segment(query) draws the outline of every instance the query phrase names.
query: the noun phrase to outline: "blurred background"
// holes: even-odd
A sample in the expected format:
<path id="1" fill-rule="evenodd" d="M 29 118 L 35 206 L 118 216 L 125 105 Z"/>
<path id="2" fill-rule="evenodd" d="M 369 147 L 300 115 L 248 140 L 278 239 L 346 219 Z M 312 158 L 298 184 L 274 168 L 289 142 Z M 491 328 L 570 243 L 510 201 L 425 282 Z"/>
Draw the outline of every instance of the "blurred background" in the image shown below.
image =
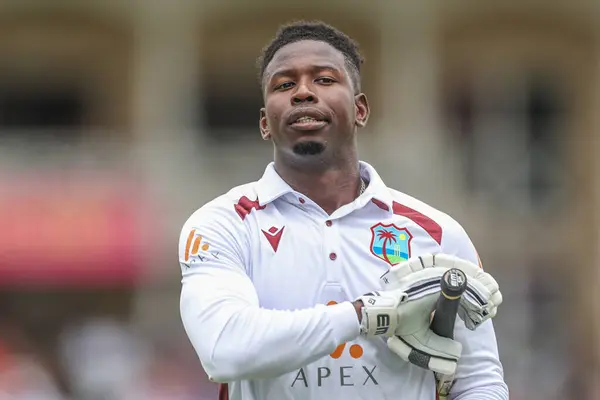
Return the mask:
<path id="1" fill-rule="evenodd" d="M 341 0 L 290 2 L 263 0 L 85 0 L 1 0 L 0 7 L 0 400 L 217 399 L 216 387 L 208 381 L 181 326 L 179 311 L 180 270 L 177 261 L 177 241 L 182 224 L 195 209 L 233 186 L 258 179 L 272 156 L 272 147 L 260 139 L 257 127 L 261 98 L 254 61 L 280 24 L 295 19 L 322 19 L 357 39 L 366 58 L 362 79 L 373 113 L 368 128 L 360 133 L 361 157 L 376 167 L 388 185 L 415 196 L 451 214 L 464 225 L 478 249 L 485 266 L 498 280 L 506 299 L 495 325 L 511 399 L 600 399 L 597 338 L 600 204 L 600 23 L 600 1 L 523 1 L 481 2 L 456 0 L 372 1 Z"/>

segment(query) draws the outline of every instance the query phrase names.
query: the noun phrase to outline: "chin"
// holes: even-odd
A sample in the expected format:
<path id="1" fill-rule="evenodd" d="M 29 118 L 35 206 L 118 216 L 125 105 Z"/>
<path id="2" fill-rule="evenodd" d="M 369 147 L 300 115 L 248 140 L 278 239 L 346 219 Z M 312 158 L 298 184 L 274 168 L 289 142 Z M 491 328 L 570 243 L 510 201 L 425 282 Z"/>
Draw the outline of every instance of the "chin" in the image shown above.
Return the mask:
<path id="1" fill-rule="evenodd" d="M 324 152 L 326 147 L 324 143 L 315 141 L 308 141 L 304 142 L 300 142 L 293 146 L 293 150 L 294 154 L 302 156 L 310 156 L 322 154 Z"/>

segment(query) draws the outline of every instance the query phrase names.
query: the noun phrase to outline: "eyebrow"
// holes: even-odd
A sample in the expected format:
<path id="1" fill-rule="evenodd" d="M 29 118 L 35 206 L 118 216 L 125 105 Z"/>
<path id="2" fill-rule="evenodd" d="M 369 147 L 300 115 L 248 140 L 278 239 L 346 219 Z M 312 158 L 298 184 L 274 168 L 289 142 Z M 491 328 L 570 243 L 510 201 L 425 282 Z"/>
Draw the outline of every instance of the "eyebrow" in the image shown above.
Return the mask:
<path id="1" fill-rule="evenodd" d="M 311 72 L 316 72 L 329 71 L 339 73 L 340 69 L 332 65 L 328 65 L 322 64 L 324 65 L 315 65 L 310 68 Z M 293 75 L 297 70 L 290 68 L 286 68 L 288 69 L 277 70 L 268 77 L 269 81 L 282 76 L 288 76 Z"/>

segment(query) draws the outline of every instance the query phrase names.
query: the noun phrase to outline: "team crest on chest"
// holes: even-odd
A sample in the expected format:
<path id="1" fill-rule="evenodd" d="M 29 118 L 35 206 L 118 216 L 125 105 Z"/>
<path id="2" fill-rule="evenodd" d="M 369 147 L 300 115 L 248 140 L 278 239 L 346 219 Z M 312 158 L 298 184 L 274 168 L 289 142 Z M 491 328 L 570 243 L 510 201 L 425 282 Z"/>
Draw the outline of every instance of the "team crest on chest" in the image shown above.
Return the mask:
<path id="1" fill-rule="evenodd" d="M 397 264 L 410 258 L 410 247 L 412 236 L 410 232 L 405 228 L 399 228 L 393 224 L 387 224 L 378 223 L 370 228 L 372 233 L 370 250 L 374 255 L 392 266 Z"/>

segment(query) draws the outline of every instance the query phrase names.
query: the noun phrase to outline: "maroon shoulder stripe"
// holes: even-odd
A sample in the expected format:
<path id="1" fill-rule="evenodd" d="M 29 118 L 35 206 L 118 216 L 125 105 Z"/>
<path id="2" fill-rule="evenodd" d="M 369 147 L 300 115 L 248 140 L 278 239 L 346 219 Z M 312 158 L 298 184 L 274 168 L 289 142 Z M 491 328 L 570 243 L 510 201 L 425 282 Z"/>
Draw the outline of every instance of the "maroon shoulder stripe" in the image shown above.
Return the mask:
<path id="1" fill-rule="evenodd" d="M 218 396 L 218 400 L 229 400 L 228 385 L 226 384 L 221 384 L 219 385 Z"/>
<path id="2" fill-rule="evenodd" d="M 394 214 L 403 216 L 411 220 L 424 229 L 437 243 L 441 245 L 442 235 L 442 227 L 432 219 L 417 211 L 411 208 L 396 202 L 393 202 L 393 212 Z"/>

